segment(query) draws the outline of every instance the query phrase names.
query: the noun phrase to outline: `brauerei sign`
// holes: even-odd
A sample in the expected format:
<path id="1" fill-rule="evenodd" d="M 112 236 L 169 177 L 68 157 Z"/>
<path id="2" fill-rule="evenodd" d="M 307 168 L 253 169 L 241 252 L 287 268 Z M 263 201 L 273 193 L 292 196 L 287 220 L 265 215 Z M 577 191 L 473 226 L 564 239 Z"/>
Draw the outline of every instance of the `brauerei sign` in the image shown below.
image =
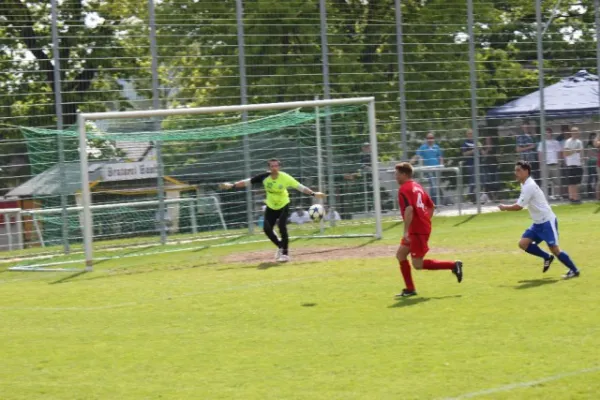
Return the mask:
<path id="1" fill-rule="evenodd" d="M 107 164 L 102 167 L 102 180 L 106 182 L 115 181 L 134 180 L 154 178 L 158 177 L 158 167 L 156 162 L 152 161 L 148 162 L 139 162 L 121 163 Z"/>

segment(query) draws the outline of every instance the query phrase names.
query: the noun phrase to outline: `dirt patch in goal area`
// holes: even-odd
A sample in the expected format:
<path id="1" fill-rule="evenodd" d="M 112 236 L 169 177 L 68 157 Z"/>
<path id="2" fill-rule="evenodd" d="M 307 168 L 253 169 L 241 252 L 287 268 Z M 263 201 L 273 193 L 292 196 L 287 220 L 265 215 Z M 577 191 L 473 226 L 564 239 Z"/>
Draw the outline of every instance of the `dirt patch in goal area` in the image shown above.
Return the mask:
<path id="1" fill-rule="evenodd" d="M 316 247 L 312 250 L 306 248 L 290 249 L 290 257 L 292 262 L 306 262 L 348 259 L 365 258 L 395 258 L 395 256 L 398 246 L 394 245 L 374 245 L 370 246 L 355 246 L 333 247 Z M 249 264 L 274 262 L 275 250 L 263 250 L 261 251 L 253 251 L 231 254 L 221 260 L 226 263 L 242 263 Z M 430 252 L 441 253 L 448 253 L 452 251 L 448 249 L 434 248 Z"/>

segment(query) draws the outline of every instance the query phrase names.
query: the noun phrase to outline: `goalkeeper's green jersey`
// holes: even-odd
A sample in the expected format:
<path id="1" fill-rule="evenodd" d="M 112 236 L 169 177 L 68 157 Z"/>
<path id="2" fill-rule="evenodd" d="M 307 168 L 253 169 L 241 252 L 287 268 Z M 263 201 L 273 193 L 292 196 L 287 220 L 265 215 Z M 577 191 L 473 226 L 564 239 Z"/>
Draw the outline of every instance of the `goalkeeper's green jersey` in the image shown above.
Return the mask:
<path id="1" fill-rule="evenodd" d="M 281 209 L 290 203 L 288 188 L 298 189 L 300 183 L 295 178 L 284 172 L 279 171 L 277 178 L 273 179 L 269 172 L 258 175 L 251 178 L 251 184 L 262 183 L 267 196 L 265 202 L 270 209 L 277 210 Z"/>

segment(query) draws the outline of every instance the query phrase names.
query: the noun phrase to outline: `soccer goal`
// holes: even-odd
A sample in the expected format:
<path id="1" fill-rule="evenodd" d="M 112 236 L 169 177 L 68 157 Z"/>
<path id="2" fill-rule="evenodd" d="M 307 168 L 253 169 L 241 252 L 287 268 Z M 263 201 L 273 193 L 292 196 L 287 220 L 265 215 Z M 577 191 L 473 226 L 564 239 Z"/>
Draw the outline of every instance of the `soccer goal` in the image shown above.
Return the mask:
<path id="1" fill-rule="evenodd" d="M 43 222 L 37 230 L 46 231 L 53 225 L 56 237 L 68 233 L 69 239 L 83 242 L 86 270 L 91 270 L 94 260 L 94 249 L 102 248 L 102 244 L 129 246 L 133 241 L 163 244 L 215 240 L 215 245 L 224 245 L 224 239 L 251 237 L 252 241 L 266 239 L 262 233 L 264 193 L 261 186 L 234 191 L 219 191 L 218 183 L 247 178 L 266 171 L 268 159 L 277 158 L 282 162 L 282 169 L 304 185 L 326 193 L 328 197 L 323 203 L 327 211 L 326 220 L 315 224 L 307 218 L 295 218 L 288 226 L 291 237 L 331 238 L 361 236 L 382 238 L 382 227 L 374 97 L 214 107 L 186 108 L 142 111 L 79 113 L 77 130 L 58 132 L 67 155 L 61 164 L 46 162 L 40 172 L 62 181 L 60 194 L 72 196 L 67 212 L 58 213 L 57 201 L 50 202 L 52 211 L 36 211 L 38 217 L 52 215 L 53 223 Z M 304 214 L 316 199 L 290 189 L 290 213 Z M 57 132 L 28 128 L 33 144 L 39 145 L 44 137 L 55 137 Z M 69 230 L 58 228 L 66 215 Z M 44 149 L 36 148 L 37 154 L 48 154 Z"/>

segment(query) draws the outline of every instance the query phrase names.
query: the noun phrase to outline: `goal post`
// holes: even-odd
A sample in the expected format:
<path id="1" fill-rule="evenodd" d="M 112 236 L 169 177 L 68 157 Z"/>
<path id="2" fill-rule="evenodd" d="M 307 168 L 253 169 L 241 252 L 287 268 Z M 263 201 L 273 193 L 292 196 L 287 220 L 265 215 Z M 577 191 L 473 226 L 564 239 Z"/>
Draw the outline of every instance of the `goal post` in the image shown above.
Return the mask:
<path id="1" fill-rule="evenodd" d="M 354 98 L 304 101 L 228 106 L 167 109 L 140 111 L 78 113 L 77 118 L 77 129 L 79 145 L 81 184 L 82 231 L 85 259 L 85 269 L 89 271 L 93 265 L 93 243 L 94 239 L 91 190 L 90 185 L 88 151 L 89 147 L 86 123 L 103 120 L 122 119 L 138 119 L 143 118 L 152 119 L 178 116 L 232 113 L 279 110 L 290 110 L 304 108 L 322 109 L 317 114 L 317 121 L 329 108 L 344 106 L 366 106 L 366 123 L 368 142 L 370 146 L 370 161 L 372 174 L 373 208 L 375 227 L 374 237 L 382 238 L 381 202 L 379 178 L 377 138 L 375 112 L 375 101 L 373 97 Z M 317 139 L 317 151 L 321 155 L 321 142 Z M 159 165 L 162 160 L 158 160 Z M 158 140 L 162 140 L 159 136 Z"/>

